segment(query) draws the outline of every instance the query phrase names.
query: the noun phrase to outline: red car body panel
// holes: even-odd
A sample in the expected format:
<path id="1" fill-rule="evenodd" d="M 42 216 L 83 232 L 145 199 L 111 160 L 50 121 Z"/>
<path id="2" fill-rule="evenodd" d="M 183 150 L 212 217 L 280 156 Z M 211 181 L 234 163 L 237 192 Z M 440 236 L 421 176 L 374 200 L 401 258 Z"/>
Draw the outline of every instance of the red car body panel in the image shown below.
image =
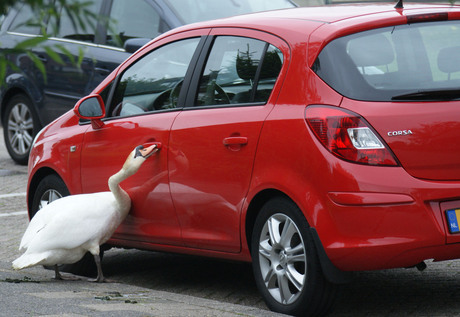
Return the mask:
<path id="1" fill-rule="evenodd" d="M 430 180 L 460 180 L 460 167 L 458 163 L 458 156 L 454 154 L 460 152 L 460 144 L 457 140 L 460 136 L 460 124 L 456 119 L 460 114 L 460 101 L 426 103 L 422 102 L 404 102 L 403 107 L 401 103 L 381 103 L 376 108 L 375 103 L 365 102 L 361 103 L 345 99 L 342 106 L 352 110 L 364 116 L 380 134 L 396 155 L 404 168 L 413 177 Z M 379 110 L 384 107 L 389 114 L 383 119 Z M 418 115 L 410 115 L 414 113 Z"/>
<path id="2" fill-rule="evenodd" d="M 270 98 L 264 106 L 241 107 L 237 112 L 232 108 L 189 109 L 128 118 L 107 119 L 101 129 L 94 129 L 88 124 L 79 125 L 78 118 L 69 112 L 44 129 L 38 137 L 31 154 L 29 169 L 29 203 L 39 176 L 52 170 L 63 179 L 72 194 L 107 190 L 107 178 L 119 169 L 133 144 L 160 142 L 162 147 L 158 155 L 141 169 L 139 173 L 122 183 L 133 199 L 133 210 L 109 242 L 114 245 L 203 255 L 251 261 L 247 237 L 252 230 L 248 225 L 254 212 L 252 202 L 266 191 L 276 191 L 292 199 L 302 211 L 310 225 L 316 229 L 327 256 L 336 267 L 345 271 L 365 270 L 412 266 L 426 259 L 444 260 L 460 257 L 460 235 L 450 234 L 444 213 L 446 209 L 460 208 L 459 128 L 456 118 L 460 113 L 458 101 L 433 103 L 413 102 L 372 102 L 351 100 L 340 95 L 319 78 L 310 68 L 321 50 L 334 38 L 374 28 L 407 23 L 407 16 L 446 11 L 450 20 L 460 18 L 460 8 L 448 6 L 406 6 L 404 10 L 387 5 L 362 6 L 355 5 L 322 8 L 306 8 L 265 13 L 201 23 L 179 28 L 162 35 L 134 54 L 95 89 L 94 93 L 101 93 L 113 80 L 142 55 L 166 43 L 191 36 L 228 35 L 255 37 L 277 46 L 283 53 L 283 66 Z M 325 105 L 345 108 L 363 116 L 388 145 L 400 163 L 397 167 L 368 166 L 344 161 L 331 154 L 317 139 L 305 120 L 305 109 L 310 105 Z M 76 145 L 76 150 L 70 154 L 69 149 Z M 410 129 L 412 134 L 403 134 Z"/>

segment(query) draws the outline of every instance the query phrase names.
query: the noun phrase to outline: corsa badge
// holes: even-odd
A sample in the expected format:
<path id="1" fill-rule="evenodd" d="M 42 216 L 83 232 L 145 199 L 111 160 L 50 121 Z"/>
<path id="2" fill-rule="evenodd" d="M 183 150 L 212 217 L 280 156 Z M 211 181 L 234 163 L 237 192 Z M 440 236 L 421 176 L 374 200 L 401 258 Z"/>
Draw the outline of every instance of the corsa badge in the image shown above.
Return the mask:
<path id="1" fill-rule="evenodd" d="M 398 136 L 402 136 L 411 135 L 413 134 L 411 130 L 400 130 L 396 131 L 391 131 L 387 132 L 387 134 L 389 137 Z"/>

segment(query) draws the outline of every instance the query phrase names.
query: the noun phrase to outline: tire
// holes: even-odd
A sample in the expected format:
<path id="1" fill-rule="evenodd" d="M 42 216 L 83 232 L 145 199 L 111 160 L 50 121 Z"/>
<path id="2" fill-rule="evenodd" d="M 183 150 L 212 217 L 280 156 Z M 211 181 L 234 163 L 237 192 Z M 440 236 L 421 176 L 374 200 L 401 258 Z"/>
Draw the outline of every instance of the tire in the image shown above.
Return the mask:
<path id="1" fill-rule="evenodd" d="M 3 125 L 4 138 L 7 149 L 12 159 L 23 166 L 27 164 L 29 155 L 33 141 L 41 126 L 37 116 L 34 111 L 32 102 L 28 97 L 22 94 L 19 94 L 12 97 L 8 102 L 5 109 Z"/>
<path id="2" fill-rule="evenodd" d="M 39 183 L 33 197 L 31 213 L 31 218 L 40 209 L 55 200 L 69 195 L 70 193 L 67 187 L 61 178 L 53 173 L 43 178 Z M 97 275 L 97 269 L 93 255 L 87 252 L 81 260 L 73 264 L 59 265 L 59 270 L 62 272 L 67 272 L 79 275 L 88 276 L 92 277 Z M 45 266 L 46 269 L 54 270 L 54 267 Z M 100 256 L 102 261 L 103 249 L 101 248 Z"/>
<path id="3" fill-rule="evenodd" d="M 251 252 L 254 275 L 257 286 L 268 307 L 272 310 L 281 313 L 298 316 L 321 316 L 330 312 L 334 303 L 338 286 L 327 281 L 322 272 L 314 242 L 308 230 L 309 226 L 305 218 L 298 207 L 289 199 L 281 197 L 276 197 L 267 202 L 262 208 L 255 223 L 251 241 Z"/>
<path id="4" fill-rule="evenodd" d="M 33 197 L 32 204 L 31 213 L 31 217 L 33 217 L 37 211 L 53 201 L 66 196 L 71 195 L 67 187 L 60 177 L 54 174 L 51 174 L 44 177 L 39 183 Z"/>

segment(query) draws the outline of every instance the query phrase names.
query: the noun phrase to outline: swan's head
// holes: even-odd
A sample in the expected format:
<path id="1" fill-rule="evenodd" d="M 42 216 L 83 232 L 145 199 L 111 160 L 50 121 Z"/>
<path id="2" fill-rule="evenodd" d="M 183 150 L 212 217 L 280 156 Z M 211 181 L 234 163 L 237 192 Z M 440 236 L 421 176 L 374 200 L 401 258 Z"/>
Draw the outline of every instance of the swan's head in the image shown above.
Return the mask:
<path id="1" fill-rule="evenodd" d="M 127 159 L 124 164 L 123 169 L 130 175 L 136 173 L 140 167 L 145 161 L 149 157 L 153 154 L 159 150 L 156 144 L 154 144 L 147 147 L 145 147 L 142 145 L 137 146 L 129 155 Z"/>

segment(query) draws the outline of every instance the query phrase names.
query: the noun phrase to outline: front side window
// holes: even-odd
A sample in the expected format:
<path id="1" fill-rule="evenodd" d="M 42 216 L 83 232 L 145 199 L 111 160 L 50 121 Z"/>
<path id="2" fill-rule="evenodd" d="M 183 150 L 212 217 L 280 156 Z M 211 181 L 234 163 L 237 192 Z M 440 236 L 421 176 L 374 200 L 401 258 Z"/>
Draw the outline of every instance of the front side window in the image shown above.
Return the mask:
<path id="1" fill-rule="evenodd" d="M 109 34 L 116 34 L 120 39 L 122 44 L 127 40 L 133 38 L 153 38 L 160 34 L 161 22 L 161 18 L 157 11 L 150 4 L 143 0 L 132 0 L 128 1 L 124 0 L 114 0 L 111 9 L 107 42 L 108 45 L 118 46 L 119 43 Z"/>
<path id="2" fill-rule="evenodd" d="M 275 83 L 281 69 L 283 57 L 281 52 L 278 48 L 263 41 L 250 38 L 227 36 L 221 36 L 216 38 L 213 45 L 200 80 L 195 106 L 206 106 L 260 102 L 264 103 L 267 102 Z"/>
<path id="3" fill-rule="evenodd" d="M 177 101 L 181 87 L 192 57 L 201 38 L 192 38 L 171 43 L 158 48 L 138 61 L 125 71 L 122 76 L 115 91 L 112 103 L 112 108 L 108 115 L 115 116 L 129 116 L 157 110 L 162 110 L 173 109 L 177 107 Z"/>
<path id="4" fill-rule="evenodd" d="M 334 89 L 343 95 L 352 99 L 374 101 L 432 100 L 460 98 L 459 88 L 460 84 L 460 21 L 446 21 L 444 22 L 429 22 L 395 26 L 363 32 L 339 38 L 329 43 L 319 55 L 313 66 L 313 70 L 327 83 Z"/>
<path id="5" fill-rule="evenodd" d="M 54 17 L 48 22 L 48 33 L 60 38 L 83 41 L 86 42 L 94 42 L 95 38 L 97 19 L 95 17 L 99 14 L 103 0 L 93 0 L 85 4 L 83 8 L 88 14 L 88 17 L 80 17 L 80 22 L 74 15 L 70 15 L 65 9 L 61 9 L 60 16 L 56 22 Z M 89 15 L 93 15 L 93 17 L 89 16 Z"/>

